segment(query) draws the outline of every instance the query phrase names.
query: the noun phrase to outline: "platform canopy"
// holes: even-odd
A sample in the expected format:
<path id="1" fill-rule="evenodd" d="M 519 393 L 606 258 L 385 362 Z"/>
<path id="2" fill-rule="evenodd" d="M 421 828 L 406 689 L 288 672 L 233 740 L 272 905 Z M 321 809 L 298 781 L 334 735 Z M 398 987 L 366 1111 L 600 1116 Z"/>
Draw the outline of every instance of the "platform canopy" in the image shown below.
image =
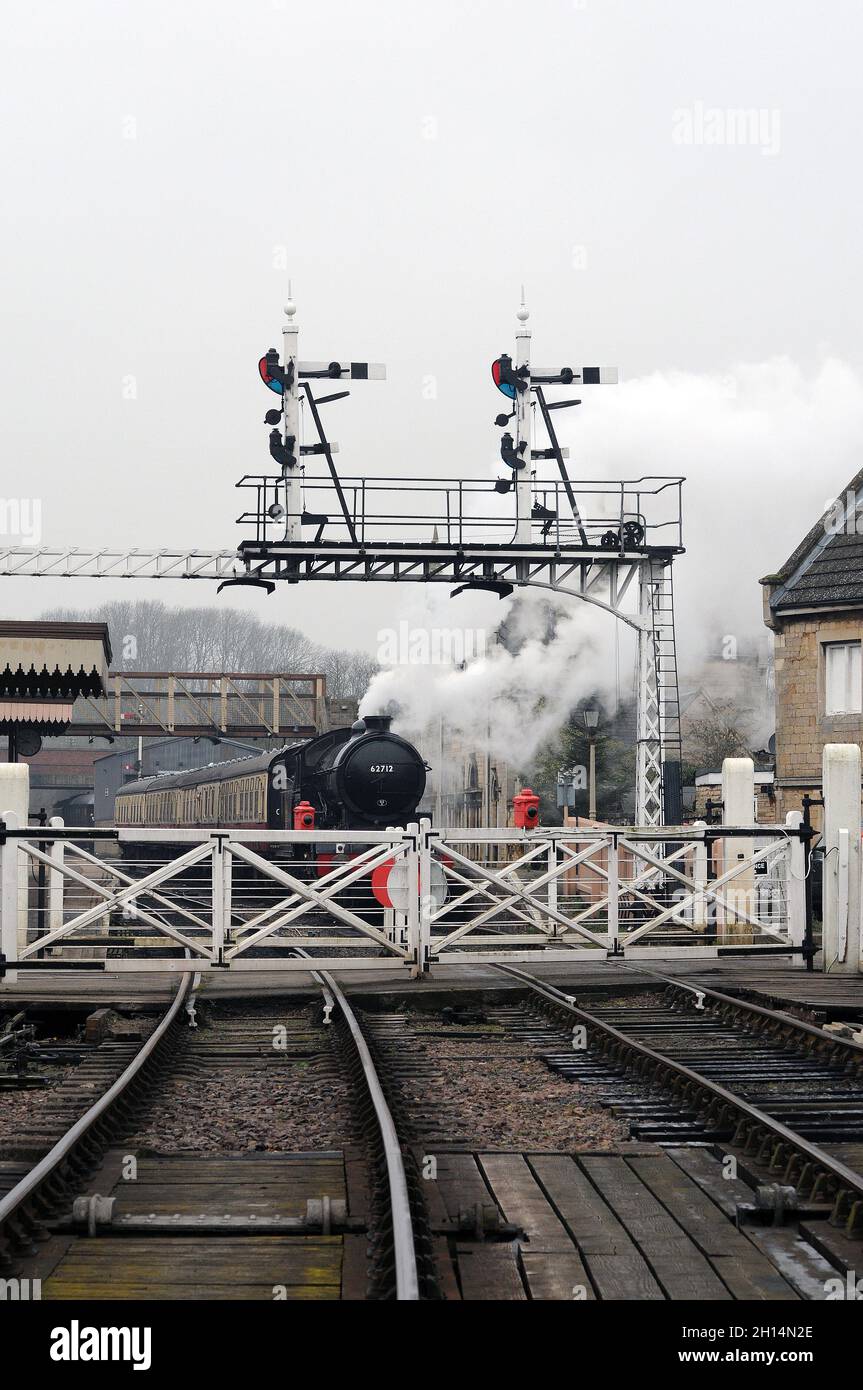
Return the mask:
<path id="1" fill-rule="evenodd" d="M 74 701 L 81 695 L 100 696 L 106 692 L 111 650 L 107 625 L 103 623 L 24 621 L 0 621 L 0 732 L 9 734 L 28 729 L 37 733 L 61 733 L 70 721 Z"/>

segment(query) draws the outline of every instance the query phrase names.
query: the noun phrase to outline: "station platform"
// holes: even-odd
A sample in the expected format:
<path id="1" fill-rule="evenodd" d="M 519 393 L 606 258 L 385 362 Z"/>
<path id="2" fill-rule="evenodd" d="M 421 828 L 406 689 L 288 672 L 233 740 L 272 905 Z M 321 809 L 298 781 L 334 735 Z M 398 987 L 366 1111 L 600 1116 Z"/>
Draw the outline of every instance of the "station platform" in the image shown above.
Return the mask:
<path id="1" fill-rule="evenodd" d="M 658 953 L 655 960 L 622 962 L 605 958 L 575 959 L 571 962 L 520 963 L 519 968 L 576 995 L 606 992 L 626 992 L 656 986 L 662 976 L 677 979 L 691 985 L 740 995 L 770 1007 L 809 1011 L 817 1021 L 863 1019 L 863 976 L 821 973 L 802 970 L 797 962 L 780 957 L 664 959 Z M 70 972 L 59 967 L 21 975 L 15 984 L 0 983 L 0 1007 L 22 1004 L 76 1008 L 91 1006 L 135 1007 L 167 1001 L 176 985 L 168 973 Z M 398 998 L 405 1004 L 448 993 L 484 993 L 519 990 L 520 984 L 493 965 L 457 962 L 435 965 L 423 979 L 411 980 L 403 968 L 343 971 L 337 975 L 345 992 L 353 996 Z M 204 977 L 198 992 L 199 998 L 240 998 L 314 994 L 320 989 L 309 973 L 268 970 L 264 961 L 260 971 Z"/>

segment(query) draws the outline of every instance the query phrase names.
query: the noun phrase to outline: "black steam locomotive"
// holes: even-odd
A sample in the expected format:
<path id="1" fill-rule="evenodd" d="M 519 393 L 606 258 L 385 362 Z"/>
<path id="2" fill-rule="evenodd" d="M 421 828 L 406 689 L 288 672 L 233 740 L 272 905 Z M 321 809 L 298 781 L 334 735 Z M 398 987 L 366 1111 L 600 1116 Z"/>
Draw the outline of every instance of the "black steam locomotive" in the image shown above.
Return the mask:
<path id="1" fill-rule="evenodd" d="M 149 777 L 125 784 L 115 796 L 115 821 L 118 826 L 147 828 L 310 829 L 376 829 L 405 825 L 414 818 L 425 790 L 427 766 L 415 746 L 391 731 L 389 716 L 368 716 L 347 727 L 335 729 L 297 746 L 199 769 Z"/>

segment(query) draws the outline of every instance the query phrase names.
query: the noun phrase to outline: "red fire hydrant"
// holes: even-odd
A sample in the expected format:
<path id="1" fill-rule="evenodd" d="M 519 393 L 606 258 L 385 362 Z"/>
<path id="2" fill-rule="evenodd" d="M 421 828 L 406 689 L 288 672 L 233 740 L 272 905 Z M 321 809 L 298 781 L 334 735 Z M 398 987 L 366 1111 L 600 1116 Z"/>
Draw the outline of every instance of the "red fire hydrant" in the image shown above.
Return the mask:
<path id="1" fill-rule="evenodd" d="M 296 830 L 304 830 L 313 829 L 315 825 L 315 809 L 312 804 L 307 801 L 302 801 L 294 808 L 293 819 L 293 828 Z"/>
<path id="2" fill-rule="evenodd" d="M 516 828 L 535 828 L 539 823 L 539 796 L 532 791 L 528 786 L 513 797 L 513 804 L 514 824 Z"/>

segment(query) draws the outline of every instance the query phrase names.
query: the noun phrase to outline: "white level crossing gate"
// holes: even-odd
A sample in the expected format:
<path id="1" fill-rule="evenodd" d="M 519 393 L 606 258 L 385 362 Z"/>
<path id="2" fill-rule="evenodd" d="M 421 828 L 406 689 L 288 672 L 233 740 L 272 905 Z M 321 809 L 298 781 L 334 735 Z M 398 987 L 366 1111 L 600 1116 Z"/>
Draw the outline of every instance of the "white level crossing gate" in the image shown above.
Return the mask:
<path id="1" fill-rule="evenodd" d="M 804 833 L 792 815 L 787 826 L 610 827 L 595 829 L 434 829 L 428 821 L 389 831 L 67 830 L 60 823 L 24 829 L 9 814 L 0 853 L 0 931 L 7 981 L 28 971 L 70 967 L 75 970 L 232 972 L 252 970 L 308 971 L 308 963 L 295 950 L 309 951 L 320 968 L 364 971 L 402 967 L 412 975 L 453 963 L 567 960 L 592 954 L 661 958 L 770 950 L 802 956 L 806 927 Z"/>

